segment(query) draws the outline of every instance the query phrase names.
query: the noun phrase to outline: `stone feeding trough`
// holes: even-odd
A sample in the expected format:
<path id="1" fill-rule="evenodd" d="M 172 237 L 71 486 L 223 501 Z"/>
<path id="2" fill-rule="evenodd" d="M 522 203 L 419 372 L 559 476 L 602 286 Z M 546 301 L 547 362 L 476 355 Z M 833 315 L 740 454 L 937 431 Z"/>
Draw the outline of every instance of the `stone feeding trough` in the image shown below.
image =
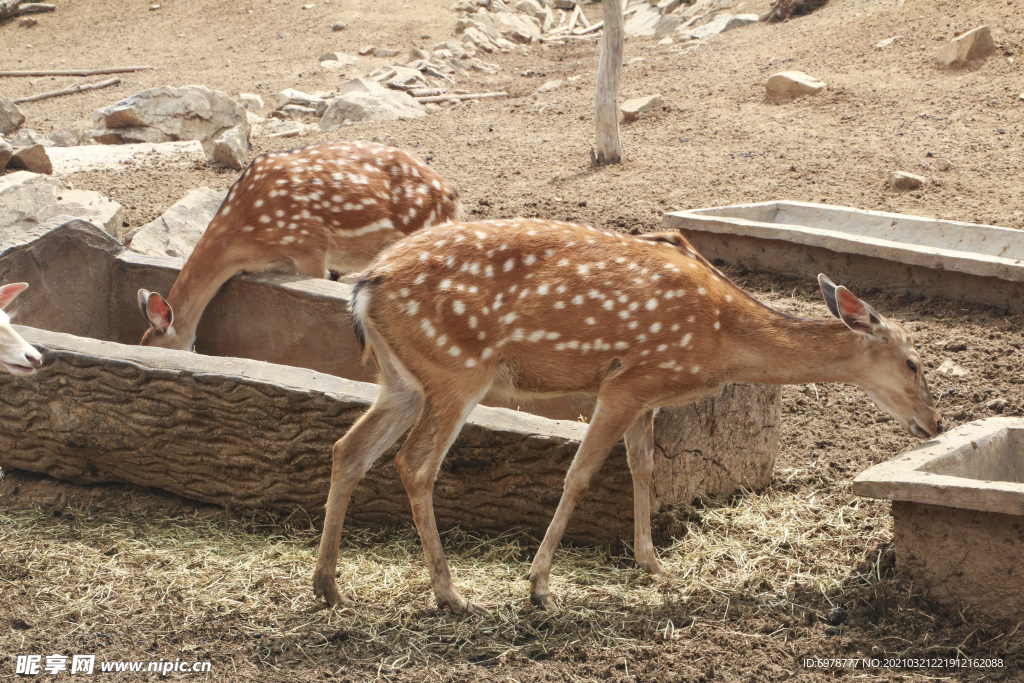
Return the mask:
<path id="1" fill-rule="evenodd" d="M 25 379 L 0 372 L 0 467 L 23 469 L 81 483 L 124 482 L 156 487 L 190 498 L 231 506 L 322 509 L 329 486 L 332 446 L 378 394 L 369 370 L 359 364 L 359 348 L 348 322 L 349 285 L 289 275 L 235 276 L 210 304 L 199 327 L 195 353 L 136 346 L 146 325 L 136 306 L 138 288 L 167 293 L 184 261 L 136 254 L 90 223 L 53 221 L 36 227 L 30 241 L 0 248 L 0 282 L 28 281 L 31 286 L 8 307 L 23 337 L 46 348 L 43 370 Z M 568 465 L 587 427 L 575 418 L 591 414 L 592 402 L 573 397 L 506 407 L 477 407 L 448 455 L 436 485 L 435 510 L 439 525 L 499 533 L 517 527 L 543 532 L 555 510 Z M 763 385 L 732 385 L 694 406 L 661 410 L 655 422 L 656 449 L 652 510 L 659 512 L 702 496 L 719 496 L 769 483 L 778 446 L 780 389 Z M 569 524 L 572 539 L 603 542 L 632 537 L 632 486 L 622 445 L 601 471 Z M 355 493 L 347 518 L 357 524 L 385 524 L 411 520 L 408 500 L 393 463 L 393 451 L 378 462 Z"/>
<path id="2" fill-rule="evenodd" d="M 908 292 L 1024 310 L 1024 232 L 1005 228 L 803 202 L 776 201 L 666 213 L 662 222 L 667 229 L 679 229 L 706 258 L 758 270 L 764 270 L 811 278 L 823 271 L 833 280 L 860 289 L 876 288 L 901 293 Z"/>
<path id="3" fill-rule="evenodd" d="M 892 500 L 897 567 L 910 575 L 915 585 L 925 588 L 930 598 L 957 611 L 967 606 L 979 615 L 997 621 L 1018 623 L 1024 619 L 1024 419 L 995 417 L 968 423 L 866 471 L 854 480 L 853 491 L 860 496 Z"/>

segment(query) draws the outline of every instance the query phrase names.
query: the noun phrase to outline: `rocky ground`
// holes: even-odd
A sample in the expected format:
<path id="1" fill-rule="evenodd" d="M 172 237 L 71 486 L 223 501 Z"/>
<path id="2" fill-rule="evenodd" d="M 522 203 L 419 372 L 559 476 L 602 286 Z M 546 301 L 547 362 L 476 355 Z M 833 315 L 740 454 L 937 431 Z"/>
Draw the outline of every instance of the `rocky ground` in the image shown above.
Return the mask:
<path id="1" fill-rule="evenodd" d="M 785 388 L 783 438 L 775 483 L 767 493 L 699 508 L 687 522 L 689 534 L 664 552 L 685 577 L 685 557 L 733 535 L 747 545 L 715 556 L 695 589 L 684 578 L 650 586 L 620 552 L 597 554 L 605 579 L 577 586 L 562 616 L 539 613 L 526 603 L 520 581 L 503 583 L 510 607 L 484 620 L 456 620 L 433 614 L 418 549 L 407 529 L 350 541 L 344 552 L 361 559 L 377 545 L 399 548 L 399 572 L 366 568 L 376 585 L 413 582 L 409 606 L 386 610 L 365 606 L 339 616 L 316 610 L 307 587 L 316 530 L 293 521 L 218 512 L 203 529 L 223 542 L 272 547 L 292 564 L 264 559 L 271 584 L 253 578 L 248 599 L 260 609 L 168 600 L 170 561 L 138 562 L 130 581 L 152 580 L 165 591 L 155 615 L 173 624 L 136 641 L 147 608 L 121 603 L 115 611 L 78 603 L 71 618 L 51 595 L 78 560 L 101 555 L 109 529 L 142 524 L 137 543 L 160 546 L 149 526 L 187 530 L 210 512 L 154 494 L 112 492 L 109 498 L 8 472 L 3 507 L 10 543 L 0 546 L 0 573 L 15 589 L 0 592 L 3 654 L 43 650 L 87 615 L 87 633 L 112 656 L 141 659 L 141 652 L 206 652 L 217 662 L 216 678 L 227 680 L 659 680 L 820 680 L 867 675 L 871 680 L 1017 680 L 1021 670 L 1021 632 L 988 624 L 981 615 L 941 610 L 894 572 L 887 507 L 853 497 L 849 483 L 858 472 L 909 447 L 914 441 L 851 387 Z M 1016 0 L 977 2 L 946 0 L 835 0 L 810 15 L 775 24 L 755 23 L 704 39 L 695 49 L 644 37 L 627 40 L 621 99 L 661 94 L 663 105 L 622 126 L 623 164 L 594 170 L 589 164 L 598 44 L 587 40 L 521 45 L 482 58 L 501 69 L 457 74 L 458 88 L 474 92 L 508 92 L 508 97 L 449 105 L 415 120 L 358 124 L 295 138 L 253 137 L 254 154 L 335 138 L 381 139 L 414 150 L 459 186 L 471 218 L 530 216 L 573 220 L 636 233 L 657 229 L 664 211 L 776 199 L 809 201 L 1024 228 L 1024 125 L 1021 70 L 1024 23 Z M 31 127 L 43 133 L 69 126 L 91 132 L 93 111 L 149 87 L 196 84 L 229 94 L 256 93 L 269 104 L 281 90 L 328 91 L 395 61 L 369 55 L 341 69 L 322 67 L 317 57 L 330 51 L 354 55 L 368 45 L 406 52 L 455 38 L 456 12 L 442 0 L 346 2 L 167 0 L 151 11 L 147 2 L 76 0 L 22 29 L 15 20 L 0 24 L 0 71 L 145 64 L 157 70 L 123 74 L 119 86 L 21 105 Z M 1024 411 L 1022 316 L 957 302 L 857 291 L 881 312 L 907 323 L 921 345 L 935 393 L 948 425 L 993 414 L 1018 415 Z M 123 205 L 123 230 L 145 225 L 197 186 L 226 190 L 238 173 L 199 159 L 183 164 L 134 162 L 119 170 L 76 173 L 68 179 L 76 189 L 96 191 Z M 813 578 L 784 578 L 786 569 L 749 583 L 736 579 L 736 568 L 790 562 L 788 552 L 731 516 L 741 511 L 820 535 L 845 510 L 860 510 L 857 524 L 828 543 L 858 549 L 855 559 L 821 559 Z M 828 673 L 801 668 L 800 658 L 957 653 L 1005 658 L 1002 670 L 871 670 Z M 732 270 L 731 276 L 768 303 L 800 315 L 825 316 L 814 282 Z M 997 50 L 978 68 L 949 72 L 936 67 L 935 52 L 959 33 L 989 23 Z M 801 70 L 828 84 L 823 93 L 780 106 L 764 102 L 765 82 L 780 70 Z M 505 555 L 464 539 L 448 538 L 466 573 L 480 556 L 519 572 L 536 547 L 525 538 Z M 11 99 L 56 90 L 88 78 L 0 78 L 0 94 Z M 223 558 L 189 570 L 210 579 L 193 596 L 209 595 L 217 573 L 250 571 Z M 924 177 L 921 188 L 896 192 L 888 183 L 896 169 Z M 736 2 L 729 12 L 764 14 L 767 1 Z M 79 580 L 90 596 L 104 591 L 102 573 Z M 609 604 L 593 596 L 614 583 L 622 592 Z M 841 604 L 850 619 L 834 628 L 828 615 Z M 141 512 L 120 511 L 124 495 L 138 501 Z M 810 540 L 796 566 L 814 566 Z M 583 6 L 591 22 L 601 19 L 601 5 Z M 595 562 L 587 555 L 566 561 L 565 568 Z M 946 360 L 966 372 L 935 372 Z M 559 80 L 562 86 L 538 94 L 543 83 Z"/>

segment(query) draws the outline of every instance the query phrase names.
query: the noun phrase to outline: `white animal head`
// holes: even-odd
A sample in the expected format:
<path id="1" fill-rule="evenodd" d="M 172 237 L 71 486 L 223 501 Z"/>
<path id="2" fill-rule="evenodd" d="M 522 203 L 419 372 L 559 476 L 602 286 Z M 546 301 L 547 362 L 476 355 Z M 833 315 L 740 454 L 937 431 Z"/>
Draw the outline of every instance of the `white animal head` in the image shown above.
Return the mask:
<path id="1" fill-rule="evenodd" d="M 42 355 L 16 332 L 10 324 L 10 317 L 3 310 L 14 298 L 28 287 L 28 283 L 15 283 L 0 287 L 0 364 L 7 372 L 17 375 L 30 375 L 42 364 Z"/>

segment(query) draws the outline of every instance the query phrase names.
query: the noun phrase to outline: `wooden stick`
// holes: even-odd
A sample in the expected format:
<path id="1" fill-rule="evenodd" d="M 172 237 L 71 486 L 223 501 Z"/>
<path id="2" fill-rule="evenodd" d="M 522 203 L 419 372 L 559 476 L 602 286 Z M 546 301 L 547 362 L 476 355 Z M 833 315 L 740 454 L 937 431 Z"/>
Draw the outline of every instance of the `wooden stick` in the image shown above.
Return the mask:
<path id="1" fill-rule="evenodd" d="M 446 95 L 414 98 L 421 103 L 434 103 L 452 100 L 460 100 L 478 99 L 500 97 L 505 97 L 509 94 L 505 92 L 496 92 L 492 93 L 485 93 L 458 95 Z"/>
<path id="2" fill-rule="evenodd" d="M 578 20 L 581 10 L 579 4 L 575 4 L 572 13 L 568 22 L 567 29 L 570 33 L 573 30 Z"/>
<path id="3" fill-rule="evenodd" d="M 591 24 L 584 14 L 581 9 L 578 19 L 579 23 L 585 28 L 590 26 Z M 579 7 L 579 5 L 576 6 Z"/>
<path id="4" fill-rule="evenodd" d="M 438 96 L 448 92 L 448 88 L 417 88 L 409 91 L 409 94 L 414 97 L 423 97 Z"/>
<path id="5" fill-rule="evenodd" d="M 61 76 L 83 76 L 133 72 L 148 70 L 155 70 L 155 67 L 145 66 L 134 66 L 130 67 L 120 67 L 85 70 L 56 70 L 34 71 L 0 71 L 0 77 Z"/>
<path id="6" fill-rule="evenodd" d="M 18 15 L 30 13 L 50 12 L 55 11 L 56 6 L 52 4 L 38 3 L 28 3 L 26 4 L 20 4 L 12 14 L 13 15 Z"/>
<path id="7" fill-rule="evenodd" d="M 268 138 L 279 138 L 294 137 L 299 135 L 302 129 L 292 129 L 277 133 L 275 133 L 265 136 Z"/>
<path id="8" fill-rule="evenodd" d="M 592 24 L 587 28 L 581 30 L 579 29 L 573 32 L 577 35 L 585 35 L 596 31 L 602 29 L 604 25 L 604 20 Z M 639 9 L 639 6 L 635 6 L 626 10 L 623 14 L 624 18 L 633 14 Z"/>
<path id="9" fill-rule="evenodd" d="M 82 92 L 103 88 L 121 83 L 119 76 L 104 81 L 93 84 L 76 84 L 62 90 L 44 93 L 14 100 L 16 104 L 31 102 Z"/>

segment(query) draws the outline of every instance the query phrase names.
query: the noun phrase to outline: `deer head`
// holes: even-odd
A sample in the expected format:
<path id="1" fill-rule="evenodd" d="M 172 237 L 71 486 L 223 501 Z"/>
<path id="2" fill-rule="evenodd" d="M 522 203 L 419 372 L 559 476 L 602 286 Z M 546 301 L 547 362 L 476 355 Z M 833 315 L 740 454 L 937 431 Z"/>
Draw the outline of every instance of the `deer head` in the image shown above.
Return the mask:
<path id="1" fill-rule="evenodd" d="M 0 362 L 6 371 L 15 375 L 29 375 L 42 365 L 42 355 L 19 335 L 11 326 L 9 315 L 2 310 L 19 294 L 28 287 L 28 283 L 15 283 L 0 287 Z"/>

